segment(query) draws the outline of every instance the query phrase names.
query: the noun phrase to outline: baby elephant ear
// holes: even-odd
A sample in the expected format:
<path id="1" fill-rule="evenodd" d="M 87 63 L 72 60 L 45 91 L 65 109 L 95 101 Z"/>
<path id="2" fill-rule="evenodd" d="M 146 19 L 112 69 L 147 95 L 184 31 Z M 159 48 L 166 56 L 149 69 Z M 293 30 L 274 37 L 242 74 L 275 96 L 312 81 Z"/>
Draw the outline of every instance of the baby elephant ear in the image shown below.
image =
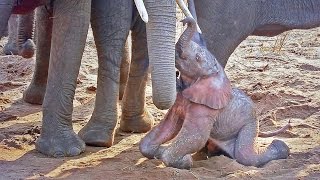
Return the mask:
<path id="1" fill-rule="evenodd" d="M 223 108 L 227 105 L 231 98 L 231 90 L 232 92 L 231 84 L 229 80 L 225 74 L 222 68 L 221 67 L 220 72 L 219 72 L 206 78 L 201 79 L 182 92 L 183 96 L 188 99 L 192 102 L 204 105 L 214 109 L 219 109 Z"/>

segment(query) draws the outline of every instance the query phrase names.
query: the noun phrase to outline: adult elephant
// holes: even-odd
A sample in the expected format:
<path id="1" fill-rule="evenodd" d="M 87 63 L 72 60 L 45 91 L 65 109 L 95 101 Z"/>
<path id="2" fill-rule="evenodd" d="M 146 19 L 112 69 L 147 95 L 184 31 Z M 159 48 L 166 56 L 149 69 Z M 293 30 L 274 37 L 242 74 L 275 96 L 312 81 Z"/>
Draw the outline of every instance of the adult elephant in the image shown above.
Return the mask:
<path id="1" fill-rule="evenodd" d="M 8 25 L 8 41 L 4 47 L 4 53 L 7 55 L 19 55 L 25 58 L 32 58 L 35 52 L 35 45 L 32 39 L 33 39 L 34 19 L 34 11 L 28 12 L 30 13 L 20 15 L 12 14 L 9 20 Z"/>
<path id="2" fill-rule="evenodd" d="M 2 36 L 8 20 L 12 13 L 23 14 L 28 12 L 41 5 L 46 5 L 46 7 L 41 6 L 37 12 L 37 37 L 37 61 L 33 79 L 29 88 L 35 96 L 40 94 L 46 92 L 43 107 L 43 122 L 41 134 L 36 147 L 42 153 L 54 156 L 59 156 L 64 155 L 68 156 L 77 155 L 84 150 L 85 144 L 73 131 L 71 119 L 73 106 L 72 102 L 73 100 L 77 76 L 89 26 L 90 18 L 91 1 L 85 0 L 63 0 L 45 1 L 37 0 L 33 1 L 29 0 L 18 1 L 14 0 L 3 0 L 0 4 L 0 10 L 1 14 L 0 23 L 0 37 Z M 48 78 L 47 91 L 45 85 L 47 82 Z M 50 62 L 49 70 L 47 72 L 48 66 Z M 41 71 L 42 67 L 46 71 Z"/>
<path id="3" fill-rule="evenodd" d="M 56 0 L 52 2 L 52 12 L 48 11 L 50 6 L 39 8 L 37 12 L 37 61 L 33 79 L 24 95 L 24 99 L 42 97 L 38 95 L 46 91 L 43 104 L 43 117 L 41 134 L 36 144 L 36 149 L 45 154 L 52 156 L 72 156 L 80 154 L 84 150 L 85 144 L 73 131 L 71 118 L 73 106 L 72 102 L 76 85 L 76 81 L 89 23 L 90 9 L 91 2 L 84 0 L 72 0 L 68 1 Z M 95 31 L 96 44 L 104 40 L 114 43 L 114 46 L 98 47 L 110 50 L 108 52 L 101 50 L 99 54 L 99 73 L 98 86 L 97 99 L 96 106 L 92 118 L 81 135 L 88 144 L 107 146 L 111 145 L 113 140 L 114 125 L 117 118 L 116 113 L 118 94 L 118 70 L 124 43 L 132 21 L 132 13 L 133 9 L 132 2 L 124 0 L 120 1 L 113 0 L 106 3 L 102 1 L 93 1 L 103 6 L 96 5 L 91 8 L 101 12 L 92 21 L 95 26 L 110 22 L 105 17 L 111 17 L 117 21 L 108 25 L 111 31 L 107 32 L 97 26 Z M 153 83 L 153 90 L 154 104 L 161 109 L 170 107 L 174 100 L 175 96 L 174 46 L 175 22 L 175 2 L 171 0 L 155 2 L 150 0 L 146 2 L 150 16 L 150 20 L 146 28 L 150 58 Z M 109 94 L 112 101 L 100 104 L 100 99 L 104 99 Z M 101 13 L 106 11 L 100 7 L 111 7 L 108 15 Z M 108 35 L 98 38 L 96 33 Z M 48 72 L 40 70 L 48 68 L 50 63 Z M 89 137 L 95 137 L 94 141 L 90 141 Z M 109 33 L 113 33 L 112 37 Z"/>
<path id="4" fill-rule="evenodd" d="M 36 144 L 36 149 L 45 154 L 52 156 L 74 156 L 84 151 L 85 144 L 73 131 L 71 121 L 75 86 L 88 26 L 88 17 L 90 2 L 80 1 L 68 1 L 56 0 L 53 4 L 53 11 L 48 13 L 48 6 L 39 8 L 37 12 L 37 61 L 33 79 L 24 96 L 25 100 L 41 97 L 41 93 L 46 92 L 44 96 L 42 129 L 41 134 Z M 117 104 L 119 84 L 119 66 L 124 43 L 132 24 L 133 12 L 133 2 L 125 0 L 119 1 L 111 1 L 94 1 L 92 10 L 98 13 L 92 15 L 92 22 L 99 55 L 99 69 L 97 99 L 95 109 L 91 119 L 80 135 L 89 144 L 105 146 L 112 146 L 114 126 L 117 121 Z M 170 107 L 175 98 L 174 42 L 175 32 L 175 1 L 168 0 L 159 2 L 146 1 L 148 11 L 150 16 L 150 20 L 146 28 L 148 39 L 148 48 L 150 55 L 151 68 L 153 81 L 154 103 L 161 109 Z M 147 64 L 142 64 L 138 62 L 134 64 L 130 67 L 143 65 L 144 71 L 148 68 Z M 102 41 L 111 42 L 105 46 L 99 45 Z M 145 42 L 146 38 L 139 38 L 136 40 Z M 47 68 L 50 63 L 48 73 L 42 70 Z M 106 29 L 100 28 L 107 23 Z M 142 28 L 145 26 L 137 25 L 136 28 Z M 146 49 L 140 56 L 144 57 Z M 104 101 L 106 97 L 110 97 L 108 101 Z M 139 118 L 136 122 L 142 121 Z M 138 24 L 143 24 L 140 20 Z M 138 30 L 132 32 L 142 32 Z M 147 77 L 142 74 L 142 78 Z"/>
<path id="5" fill-rule="evenodd" d="M 198 23 L 201 29 L 207 44 L 208 50 L 212 52 L 220 62 L 223 67 L 225 67 L 229 57 L 241 42 L 250 35 L 267 36 L 272 36 L 277 35 L 285 31 L 293 29 L 307 29 L 320 26 L 320 0 L 258 0 L 254 1 L 248 0 L 203 0 L 199 1 L 189 0 L 189 7 L 195 5 L 196 12 L 198 17 Z"/>
<path id="6" fill-rule="evenodd" d="M 50 0 L 2 0 L 0 3 L 0 11 L 1 15 L 0 22 L 0 38 L 4 36 L 6 30 L 7 24 L 12 13 L 13 14 L 26 14 L 31 12 L 37 7 L 43 5 L 48 4 L 52 1 Z"/>
<path id="7" fill-rule="evenodd" d="M 151 129 L 153 122 L 153 118 L 148 112 L 145 106 L 145 89 L 148 76 L 149 60 L 152 74 L 153 92 L 154 104 L 161 109 L 165 107 L 171 106 L 171 102 L 166 105 L 157 99 L 165 94 L 169 96 L 175 95 L 175 90 L 169 91 L 162 89 L 165 86 L 175 85 L 175 78 L 167 80 L 167 77 L 175 76 L 175 69 L 170 67 L 174 64 L 174 46 L 175 22 L 175 2 L 171 1 L 151 2 L 145 1 L 148 12 L 150 16 L 150 22 L 146 25 L 141 19 L 132 1 L 115 1 L 96 0 L 92 2 L 92 11 L 91 22 L 99 59 L 98 80 L 95 108 L 90 120 L 86 125 L 79 133 L 80 137 L 89 145 L 102 146 L 110 147 L 113 143 L 115 127 L 117 123 L 118 112 L 117 107 L 119 95 L 119 89 L 121 58 L 124 44 L 131 29 L 132 49 L 132 57 L 129 77 L 123 98 L 122 113 L 120 124 L 120 129 L 127 132 L 145 132 Z M 170 31 L 165 30 L 170 28 Z M 159 95 L 155 94 L 157 91 Z M 159 9 L 160 5 L 162 9 Z"/>

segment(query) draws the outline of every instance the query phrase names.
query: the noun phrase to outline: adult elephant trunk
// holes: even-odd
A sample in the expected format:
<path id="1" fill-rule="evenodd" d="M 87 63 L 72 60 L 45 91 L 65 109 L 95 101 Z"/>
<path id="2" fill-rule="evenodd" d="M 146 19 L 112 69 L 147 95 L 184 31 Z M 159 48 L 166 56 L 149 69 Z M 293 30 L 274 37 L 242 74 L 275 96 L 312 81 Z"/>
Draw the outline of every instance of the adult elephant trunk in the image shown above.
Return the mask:
<path id="1" fill-rule="evenodd" d="M 14 4 L 14 0 L 1 0 L 0 5 L 0 39 L 3 35 L 4 36 L 5 31 L 8 23 L 8 21 L 12 12 L 12 11 Z"/>
<path id="2" fill-rule="evenodd" d="M 175 62 L 175 39 L 176 17 L 176 7 L 175 0 L 144 0 L 148 13 L 149 17 L 149 21 L 146 26 L 148 46 L 148 51 L 150 64 L 151 76 L 152 78 L 153 102 L 157 108 L 162 109 L 167 109 L 171 107 L 175 100 L 176 94 L 176 84 Z"/>

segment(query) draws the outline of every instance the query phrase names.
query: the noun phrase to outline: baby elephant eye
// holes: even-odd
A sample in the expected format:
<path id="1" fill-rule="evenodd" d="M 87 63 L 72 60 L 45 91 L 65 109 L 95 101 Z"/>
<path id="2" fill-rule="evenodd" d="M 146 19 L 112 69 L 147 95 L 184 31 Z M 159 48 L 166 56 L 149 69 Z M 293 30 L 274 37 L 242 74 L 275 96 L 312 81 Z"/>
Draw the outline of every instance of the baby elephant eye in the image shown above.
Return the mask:
<path id="1" fill-rule="evenodd" d="M 196 61 L 200 63 L 201 61 L 200 55 L 198 54 L 196 54 Z"/>

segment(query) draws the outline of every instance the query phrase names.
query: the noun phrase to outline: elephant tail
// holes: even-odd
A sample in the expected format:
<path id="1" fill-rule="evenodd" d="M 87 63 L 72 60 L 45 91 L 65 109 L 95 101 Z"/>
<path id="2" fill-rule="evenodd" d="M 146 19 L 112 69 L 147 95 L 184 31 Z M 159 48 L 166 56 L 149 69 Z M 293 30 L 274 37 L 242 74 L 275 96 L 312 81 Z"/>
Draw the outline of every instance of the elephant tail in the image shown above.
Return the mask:
<path id="1" fill-rule="evenodd" d="M 287 124 L 281 128 L 277 130 L 273 131 L 264 132 L 260 132 L 258 133 L 258 137 L 263 137 L 263 138 L 276 136 L 276 135 L 286 132 L 286 130 L 291 129 L 292 127 L 291 122 L 290 124 L 290 119 L 288 123 L 289 124 Z"/>

